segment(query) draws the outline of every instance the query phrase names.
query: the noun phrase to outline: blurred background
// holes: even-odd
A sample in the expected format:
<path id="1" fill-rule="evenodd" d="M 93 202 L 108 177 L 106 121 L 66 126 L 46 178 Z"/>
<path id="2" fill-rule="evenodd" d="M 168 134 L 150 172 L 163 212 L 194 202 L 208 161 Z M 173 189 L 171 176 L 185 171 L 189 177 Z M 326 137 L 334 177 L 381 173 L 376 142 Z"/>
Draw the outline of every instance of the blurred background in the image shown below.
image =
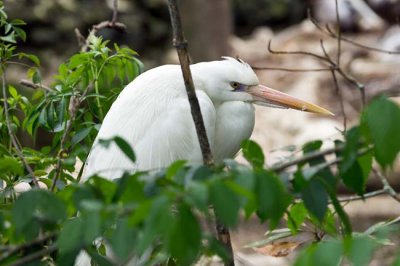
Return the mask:
<path id="1" fill-rule="evenodd" d="M 238 56 L 255 67 L 261 83 L 323 106 L 335 113 L 336 117 L 324 117 L 295 111 L 257 107 L 256 118 L 256 127 L 252 138 L 260 144 L 266 154 L 268 165 L 295 155 L 297 146 L 314 139 L 323 139 L 326 147 L 332 146 L 334 139 L 341 138 L 341 131 L 357 123 L 362 106 L 360 90 L 339 76 L 337 82 L 341 90 L 336 89 L 330 71 L 306 72 L 289 72 L 272 68 L 309 69 L 327 68 L 326 64 L 312 57 L 301 55 L 275 55 L 268 52 L 268 42 L 272 39 L 272 50 L 312 52 L 324 56 L 320 43 L 322 39 L 328 56 L 336 58 L 338 51 L 337 39 L 330 37 L 308 19 L 309 12 L 323 28 L 327 23 L 335 32 L 337 19 L 334 0 L 180 0 L 180 6 L 185 35 L 189 42 L 189 51 L 193 62 L 216 60 L 225 55 Z M 400 0 L 339 0 L 340 25 L 343 37 L 361 44 L 391 52 L 378 52 L 352 45 L 346 42 L 341 43 L 341 66 L 347 74 L 365 86 L 365 96 L 367 101 L 380 94 L 385 94 L 398 101 L 400 93 L 400 29 L 399 24 Z M 19 45 L 20 50 L 38 55 L 42 62 L 41 72 L 45 84 L 50 85 L 60 63 L 80 50 L 74 28 L 86 36 L 92 27 L 102 21 L 111 20 L 113 4 L 112 0 L 4 0 L 6 11 L 11 19 L 20 18 L 26 22 L 27 42 Z M 112 29 L 104 29 L 99 32 L 104 38 L 122 45 L 126 45 L 137 51 L 145 69 L 168 63 L 177 63 L 177 57 L 172 45 L 169 15 L 165 0 L 118 0 L 118 20 L 127 26 L 126 32 L 119 32 Z M 378 197 L 367 201 L 351 203 L 345 207 L 352 213 L 352 219 L 358 220 L 356 229 L 365 229 L 371 223 L 400 214 L 400 206 L 388 197 Z M 244 244 L 261 239 L 266 227 L 250 221 L 244 224 L 233 236 L 235 248 L 240 249 Z M 16 84 L 25 77 L 25 69 L 11 65 L 8 74 L 9 81 Z M 253 255 L 253 265 L 286 265 L 286 258 L 279 258 L 266 262 L 263 256 L 259 264 Z M 391 182 L 399 189 L 400 166 L 399 162 L 389 176 Z M 376 254 L 375 265 L 383 265 L 393 252 Z M 372 179 L 368 186 L 370 190 L 380 187 L 380 183 Z M 243 258 L 247 256 L 248 250 L 241 250 Z"/>

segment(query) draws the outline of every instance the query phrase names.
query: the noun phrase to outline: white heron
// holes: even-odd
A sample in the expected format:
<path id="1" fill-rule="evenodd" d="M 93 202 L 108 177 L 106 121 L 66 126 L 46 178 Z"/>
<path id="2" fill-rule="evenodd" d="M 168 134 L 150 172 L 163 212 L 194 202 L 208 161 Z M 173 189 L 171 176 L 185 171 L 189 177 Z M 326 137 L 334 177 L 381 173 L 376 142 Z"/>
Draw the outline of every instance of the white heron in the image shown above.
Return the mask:
<path id="1" fill-rule="evenodd" d="M 184 85 L 182 73 L 179 65 L 165 65 L 150 70 L 142 74 L 125 87 L 111 107 L 104 120 L 89 156 L 87 162 L 84 178 L 97 174 L 110 179 L 120 177 L 123 171 L 148 170 L 162 168 L 179 159 L 184 159 L 191 163 L 202 163 L 202 156 L 193 121 Z M 241 60 L 224 56 L 223 60 L 199 63 L 191 65 L 191 71 L 208 137 L 215 161 L 219 162 L 226 158 L 233 158 L 240 149 L 241 142 L 251 136 L 255 122 L 255 112 L 253 104 L 290 108 L 322 114 L 332 114 L 327 110 L 323 108 L 261 85 L 255 73 L 249 65 Z M 108 139 L 118 135 L 126 140 L 134 149 L 137 160 L 134 165 L 114 143 L 107 148 L 98 144 L 98 139 Z"/>

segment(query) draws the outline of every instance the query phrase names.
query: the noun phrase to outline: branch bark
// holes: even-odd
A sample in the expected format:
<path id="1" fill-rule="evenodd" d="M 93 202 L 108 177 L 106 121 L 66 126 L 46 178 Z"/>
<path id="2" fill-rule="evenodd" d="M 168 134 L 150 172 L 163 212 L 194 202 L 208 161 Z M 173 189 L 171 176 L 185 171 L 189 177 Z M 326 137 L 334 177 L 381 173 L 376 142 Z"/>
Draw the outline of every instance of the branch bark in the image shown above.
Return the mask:
<path id="1" fill-rule="evenodd" d="M 189 65 L 190 65 L 190 62 L 187 49 L 187 42 L 184 37 L 181 22 L 179 11 L 175 0 L 168 0 L 168 6 L 170 14 L 173 33 L 173 45 L 177 51 L 181 67 L 186 90 L 191 109 L 191 112 L 194 122 L 201 149 L 204 164 L 209 165 L 213 164 L 213 158 L 206 131 L 204 124 L 203 118 L 201 114 L 200 106 L 196 95 L 192 77 Z"/>
<path id="2" fill-rule="evenodd" d="M 181 20 L 176 0 L 168 0 L 168 5 L 171 21 L 173 33 L 173 45 L 177 51 L 183 76 L 185 86 L 191 110 L 192 117 L 194 122 L 203 158 L 204 165 L 213 165 L 213 158 L 205 127 L 198 100 L 196 95 L 190 68 L 190 62 L 187 48 L 188 44 L 183 35 Z M 218 221 L 218 217 L 216 217 L 216 224 L 217 238 L 224 246 L 230 258 L 225 263 L 226 266 L 230 266 L 234 265 L 234 259 L 229 230 L 225 225 Z"/>

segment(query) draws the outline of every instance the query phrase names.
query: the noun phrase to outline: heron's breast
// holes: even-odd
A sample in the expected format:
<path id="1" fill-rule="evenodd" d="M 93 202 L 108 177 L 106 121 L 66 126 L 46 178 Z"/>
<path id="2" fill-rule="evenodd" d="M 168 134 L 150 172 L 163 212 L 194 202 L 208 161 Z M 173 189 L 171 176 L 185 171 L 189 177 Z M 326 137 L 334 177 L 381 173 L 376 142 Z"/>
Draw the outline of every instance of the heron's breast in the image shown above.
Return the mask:
<path id="1" fill-rule="evenodd" d="M 214 148 L 214 155 L 216 162 L 221 161 L 226 158 L 233 158 L 240 149 L 240 145 L 242 141 L 250 137 L 254 128 L 255 116 L 254 105 L 240 101 L 232 101 L 230 102 L 226 102 L 220 105 L 216 109 L 217 117 L 216 122 L 216 126 Z"/>

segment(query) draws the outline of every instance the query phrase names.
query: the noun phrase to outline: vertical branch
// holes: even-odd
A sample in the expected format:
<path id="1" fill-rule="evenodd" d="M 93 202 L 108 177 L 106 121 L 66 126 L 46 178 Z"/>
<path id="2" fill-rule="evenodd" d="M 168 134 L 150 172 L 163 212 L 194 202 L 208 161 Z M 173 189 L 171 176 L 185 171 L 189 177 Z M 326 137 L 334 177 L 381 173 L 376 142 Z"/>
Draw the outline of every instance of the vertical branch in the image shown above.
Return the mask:
<path id="1" fill-rule="evenodd" d="M 347 118 L 346 113 L 344 107 L 343 97 L 342 92 L 338 84 L 338 83 L 335 71 L 336 70 L 332 69 L 331 72 L 334 83 L 335 88 L 340 102 L 340 106 L 341 112 L 343 116 L 343 135 L 345 135 L 347 130 Z"/>
<path id="2" fill-rule="evenodd" d="M 39 185 L 36 177 L 35 176 L 33 171 L 29 164 L 26 160 L 23 154 L 15 136 L 13 132 L 12 131 L 11 123 L 9 115 L 8 100 L 6 88 L 5 77 L 5 70 L 2 66 L 3 69 L 1 69 L 2 75 L 2 85 L 3 101 L 5 117 L 8 133 L 10 137 L 12 144 L 15 149 L 17 155 L 20 159 L 25 168 L 31 176 L 33 184 L 37 187 L 39 187 Z"/>
<path id="3" fill-rule="evenodd" d="M 335 0 L 336 17 L 337 29 L 337 37 L 338 35 L 337 42 L 337 58 L 336 63 L 339 68 L 340 66 L 341 48 L 341 33 L 340 18 L 338 2 L 338 0 Z"/>
<path id="4" fill-rule="evenodd" d="M 189 65 L 190 65 L 187 49 L 187 42 L 184 38 L 180 16 L 176 1 L 177 0 L 168 0 L 168 4 L 173 32 L 173 45 L 177 51 L 181 67 L 186 90 L 197 135 L 200 145 L 204 164 L 209 165 L 213 164 L 213 159 L 202 116 L 199 103 L 197 99 L 193 82 Z M 218 221 L 218 217 L 216 217 L 216 228 L 218 240 L 224 245 L 229 257 L 228 261 L 224 262 L 226 266 L 234 266 L 234 259 L 229 230 L 222 223 Z"/>
<path id="5" fill-rule="evenodd" d="M 191 111 L 200 145 L 201 150 L 203 158 L 204 164 L 209 165 L 213 164 L 213 159 L 209 143 L 206 132 L 202 115 L 201 116 L 200 106 L 196 95 L 189 65 L 190 65 L 189 58 L 187 50 L 187 42 L 184 38 L 183 33 L 180 16 L 177 5 L 176 0 L 168 0 L 168 6 L 170 14 L 173 33 L 173 45 L 177 51 L 181 67 L 184 81 L 188 98 L 190 105 Z"/>
<path id="6" fill-rule="evenodd" d="M 111 22 L 111 25 L 114 26 L 117 21 L 118 9 L 118 2 L 117 0 L 113 0 L 113 14 Z"/>

